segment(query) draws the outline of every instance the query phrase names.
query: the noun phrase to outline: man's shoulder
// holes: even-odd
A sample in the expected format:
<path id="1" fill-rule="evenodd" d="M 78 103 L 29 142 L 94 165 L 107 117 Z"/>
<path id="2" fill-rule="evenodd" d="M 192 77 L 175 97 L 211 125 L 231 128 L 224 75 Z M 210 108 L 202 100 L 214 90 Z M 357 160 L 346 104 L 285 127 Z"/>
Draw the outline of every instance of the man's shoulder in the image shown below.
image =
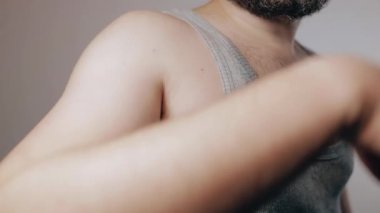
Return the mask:
<path id="1" fill-rule="evenodd" d="M 126 13 L 122 15 L 116 19 L 111 23 L 111 27 L 114 27 L 123 32 L 131 36 L 137 36 L 140 40 L 149 41 L 157 41 L 161 42 L 164 40 L 170 40 L 170 38 L 177 37 L 184 34 L 189 30 L 189 26 L 179 19 L 173 16 L 166 13 L 160 11 L 144 10 L 139 10 L 137 11 L 131 11 Z"/>
<path id="2" fill-rule="evenodd" d="M 107 27 L 106 32 L 120 49 L 130 52 L 134 52 L 136 60 L 139 56 L 146 59 L 145 56 L 153 51 L 159 53 L 157 59 L 163 58 L 172 57 L 173 53 L 178 52 L 177 49 L 183 46 L 189 36 L 194 36 L 194 33 L 191 27 L 183 21 L 169 14 L 160 11 L 141 10 L 137 11 L 131 11 L 122 15 L 116 19 Z M 156 60 L 156 59 L 150 58 L 149 62 Z"/>

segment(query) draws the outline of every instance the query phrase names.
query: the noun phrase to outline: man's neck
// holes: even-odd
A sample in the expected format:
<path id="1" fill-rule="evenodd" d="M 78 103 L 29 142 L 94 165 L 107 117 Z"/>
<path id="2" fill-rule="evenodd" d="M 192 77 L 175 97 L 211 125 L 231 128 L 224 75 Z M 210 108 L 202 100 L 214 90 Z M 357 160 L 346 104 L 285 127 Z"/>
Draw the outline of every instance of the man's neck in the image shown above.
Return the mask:
<path id="1" fill-rule="evenodd" d="M 292 22 L 284 19 L 282 20 L 268 20 L 254 15 L 243 9 L 231 2 L 226 0 L 212 0 L 211 2 L 194 10 L 196 12 L 203 16 L 211 22 L 224 33 L 228 36 L 242 43 L 246 46 L 250 46 L 254 47 L 260 44 L 264 44 L 264 45 L 279 51 L 294 51 L 295 43 L 295 34 L 299 23 L 298 21 Z"/>

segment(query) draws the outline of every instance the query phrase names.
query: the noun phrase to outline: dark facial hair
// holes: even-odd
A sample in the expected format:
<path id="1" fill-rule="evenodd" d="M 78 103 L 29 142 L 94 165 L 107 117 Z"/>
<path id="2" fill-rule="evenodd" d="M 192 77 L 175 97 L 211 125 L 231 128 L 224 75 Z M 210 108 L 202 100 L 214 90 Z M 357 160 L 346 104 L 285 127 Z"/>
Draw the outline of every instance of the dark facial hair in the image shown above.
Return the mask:
<path id="1" fill-rule="evenodd" d="M 268 19 L 272 19 L 274 20 L 280 18 L 285 17 L 291 20 L 295 20 L 312 14 L 322 9 L 326 5 L 329 0 L 229 0 L 235 3 L 242 8 L 255 15 Z"/>

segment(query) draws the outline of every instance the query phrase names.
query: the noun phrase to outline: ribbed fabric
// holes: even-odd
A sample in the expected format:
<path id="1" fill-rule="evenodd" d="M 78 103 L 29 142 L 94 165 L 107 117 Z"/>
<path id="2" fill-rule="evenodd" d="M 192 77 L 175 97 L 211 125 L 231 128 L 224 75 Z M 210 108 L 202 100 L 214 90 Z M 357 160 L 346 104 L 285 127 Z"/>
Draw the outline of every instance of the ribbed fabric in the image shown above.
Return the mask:
<path id="1" fill-rule="evenodd" d="M 235 212 L 272 213 L 340 213 L 340 195 L 350 176 L 353 170 L 353 155 L 351 146 L 347 142 L 336 139 L 337 143 L 327 148 L 320 153 L 304 168 L 287 181 L 274 189 L 269 195 L 263 196 L 259 205 L 255 202 L 248 202 L 237 209 Z M 248 62 L 230 40 L 200 16 L 189 10 L 173 10 L 164 12 L 174 16 L 188 23 L 203 39 L 208 47 L 214 58 L 218 68 L 225 94 L 228 94 L 256 79 L 257 75 L 251 67 Z"/>
<path id="2" fill-rule="evenodd" d="M 169 12 L 185 21 L 193 27 L 202 37 L 211 51 L 214 58 L 219 69 L 219 73 L 222 81 L 225 94 L 229 94 L 236 89 L 252 81 L 256 78 L 256 73 L 251 68 L 247 61 L 240 53 L 233 43 L 222 34 L 216 29 L 203 19 L 191 11 L 187 10 L 179 11 L 181 10 L 173 10 Z"/>

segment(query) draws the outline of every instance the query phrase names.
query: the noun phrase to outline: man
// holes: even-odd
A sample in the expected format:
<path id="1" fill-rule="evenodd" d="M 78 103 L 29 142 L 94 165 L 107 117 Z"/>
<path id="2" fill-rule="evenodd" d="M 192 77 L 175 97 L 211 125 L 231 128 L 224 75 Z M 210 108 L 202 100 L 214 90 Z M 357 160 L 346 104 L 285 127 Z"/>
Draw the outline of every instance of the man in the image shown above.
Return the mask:
<path id="1" fill-rule="evenodd" d="M 3 201 L 17 197 L 22 204 L 22 195 L 28 195 L 12 187 L 28 186 L 28 171 L 37 169 L 54 159 L 67 158 L 73 153 L 88 153 L 123 135 L 128 135 L 141 128 L 162 120 L 178 118 L 190 114 L 223 98 L 226 93 L 232 92 L 257 76 L 262 77 L 283 67 L 305 58 L 311 54 L 293 39 L 300 18 L 321 9 L 326 2 L 317 0 L 301 1 L 237 1 L 215 0 L 182 17 L 180 12 L 169 14 L 150 12 L 132 12 L 118 19 L 96 38 L 84 53 L 77 65 L 63 96 L 54 108 L 44 119 L 13 151 L 1 164 L 0 173 L 0 181 L 10 196 L 4 193 Z M 215 209 L 241 208 L 241 211 L 287 212 L 339 212 L 337 200 L 351 170 L 349 150 L 339 143 L 333 145 L 317 159 L 318 168 L 328 168 L 330 164 L 337 173 L 333 175 L 317 169 L 320 173 L 317 179 L 326 179 L 325 175 L 339 177 L 327 185 L 308 177 L 310 173 L 301 172 L 295 183 L 302 187 L 294 194 L 287 192 L 289 183 L 283 184 L 267 199 L 257 204 L 256 200 L 248 200 L 248 205 L 243 204 L 238 207 L 236 200 L 242 192 L 244 184 L 221 192 L 222 198 L 208 197 L 208 190 L 204 190 L 205 196 L 188 195 L 189 200 L 172 204 L 179 211 L 196 211 L 196 207 L 203 206 L 208 199 L 211 207 L 217 200 L 220 206 Z M 75 206 L 92 212 L 101 211 L 100 205 L 104 211 L 123 211 L 141 209 L 141 200 L 127 200 L 129 210 L 122 205 L 120 198 L 113 202 L 100 194 L 98 189 L 104 190 L 104 195 L 114 194 L 123 196 L 117 185 L 82 185 L 83 191 L 94 192 L 95 196 L 79 197 L 77 206 L 70 201 L 62 206 L 63 211 L 78 211 Z M 118 160 L 108 162 L 110 169 L 100 162 L 93 167 L 75 171 L 78 182 L 82 184 L 80 172 L 86 173 L 100 168 L 99 177 L 92 177 L 100 180 L 105 170 L 115 175 L 111 176 L 127 182 L 131 176 L 118 174 L 120 167 L 116 167 Z M 200 123 L 194 122 L 203 127 L 210 134 L 228 127 L 239 123 L 239 110 L 246 112 L 248 107 L 238 104 L 234 107 L 230 106 L 232 118 L 221 120 L 229 123 L 216 123 L 214 127 L 204 126 Z M 256 186 L 257 191 L 247 187 L 254 194 L 261 191 L 277 180 L 277 175 L 270 176 L 270 171 Z M 171 200 L 148 198 L 153 207 L 148 210 L 154 211 L 154 206 L 168 206 Z M 286 163 L 282 172 L 281 167 L 273 166 L 273 174 L 292 170 L 296 160 Z M 57 203 L 49 202 L 43 208 L 40 203 L 30 199 L 39 209 L 57 210 Z M 303 183 L 322 184 L 322 191 L 310 192 Z M 283 150 L 272 147 L 270 156 L 286 156 Z M 18 206 L 7 201 L 8 209 L 31 207 L 27 203 Z M 184 180 L 170 179 L 172 181 L 194 186 L 184 173 Z M 163 146 L 163 156 L 170 155 L 172 146 Z M 73 187 L 69 184 L 77 182 L 68 175 L 64 180 L 68 182 L 68 191 Z M 207 33 L 203 27 L 208 25 L 216 30 Z M 263 112 L 268 119 L 276 112 Z M 237 141 L 246 141 L 246 138 L 235 135 Z M 226 50 L 233 51 L 231 63 Z M 52 188 L 52 198 L 55 190 L 60 191 L 62 187 Z M 296 146 L 289 150 L 297 156 Z M 160 181 L 159 171 L 152 171 Z M 133 193 L 144 195 L 144 189 L 140 192 L 133 190 Z M 236 66 L 240 74 L 232 73 Z M 262 157 L 268 161 L 267 165 L 271 165 L 270 158 Z M 268 154 L 268 150 L 264 149 L 259 153 Z M 147 153 L 144 158 L 156 157 Z M 240 165 L 226 162 L 221 165 Z M 320 139 L 327 139 L 322 131 Z M 72 158 L 74 162 L 80 162 L 80 158 Z M 271 129 L 266 129 L 268 135 L 272 134 Z M 216 181 L 224 178 L 215 175 Z M 133 159 L 134 153 L 129 151 L 122 154 L 130 153 Z M 157 165 L 160 169 L 164 169 L 165 165 Z M 50 170 L 42 169 L 42 175 Z M 314 151 L 316 146 L 305 150 Z M 286 102 L 272 102 L 272 104 L 281 104 Z M 195 148 L 199 150 L 198 143 L 194 143 Z M 251 73 L 247 72 L 250 67 L 254 69 Z M 161 201 L 165 201 L 158 205 L 152 205 Z M 193 197 L 200 197 L 196 202 Z M 215 41 L 209 38 L 214 35 Z M 233 67 L 227 70 L 224 66 Z M 331 125 L 329 131 L 335 129 Z M 288 141 L 290 137 L 283 140 Z"/>

